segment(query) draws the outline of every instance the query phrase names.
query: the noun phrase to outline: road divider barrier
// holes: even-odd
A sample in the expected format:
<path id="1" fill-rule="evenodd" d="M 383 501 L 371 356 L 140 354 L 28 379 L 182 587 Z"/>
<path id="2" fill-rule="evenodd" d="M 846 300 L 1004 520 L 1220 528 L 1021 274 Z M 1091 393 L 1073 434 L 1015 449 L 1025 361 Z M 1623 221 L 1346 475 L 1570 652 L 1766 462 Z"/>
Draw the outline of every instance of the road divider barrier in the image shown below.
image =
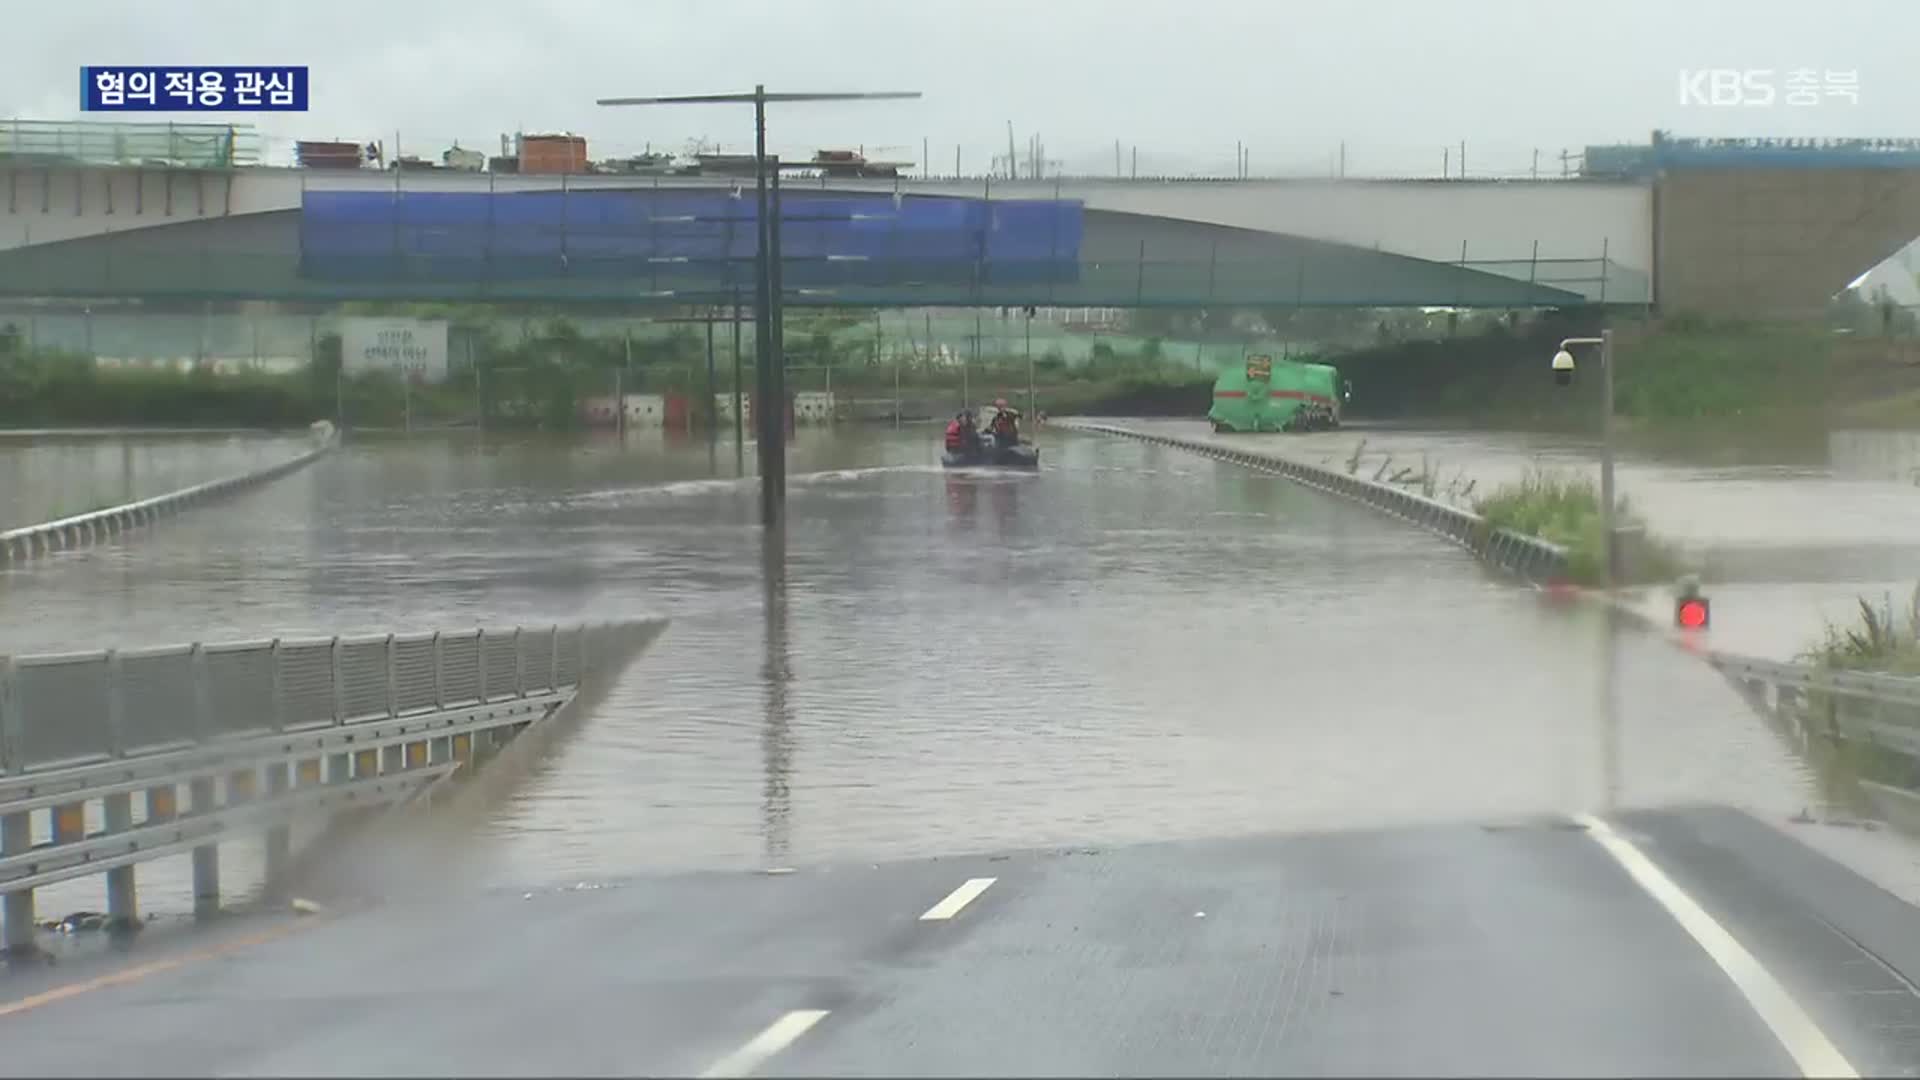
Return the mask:
<path id="1" fill-rule="evenodd" d="M 1564 548 L 1544 540 L 1489 525 L 1480 515 L 1400 488 L 1260 450 L 1076 420 L 1049 420 L 1049 427 L 1132 439 L 1177 448 L 1287 478 L 1308 487 L 1372 506 L 1452 541 L 1484 561 L 1530 581 L 1548 583 L 1566 579 L 1567 556 Z"/>
<path id="2" fill-rule="evenodd" d="M 58 551 L 75 549 L 150 524 L 184 511 L 259 486 L 306 466 L 332 450 L 338 442 L 332 423 L 321 421 L 312 426 L 315 448 L 274 466 L 211 481 L 134 502 L 33 525 L 0 531 L 0 564 L 23 562 Z"/>

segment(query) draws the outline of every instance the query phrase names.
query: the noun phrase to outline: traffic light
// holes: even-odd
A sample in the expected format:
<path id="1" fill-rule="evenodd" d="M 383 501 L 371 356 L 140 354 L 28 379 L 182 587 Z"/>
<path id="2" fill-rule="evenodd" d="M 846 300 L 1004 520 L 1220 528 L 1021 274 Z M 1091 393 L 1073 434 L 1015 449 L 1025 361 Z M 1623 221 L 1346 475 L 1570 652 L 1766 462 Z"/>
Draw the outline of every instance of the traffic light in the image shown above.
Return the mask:
<path id="1" fill-rule="evenodd" d="M 1710 621 L 1710 602 L 1703 596 L 1693 595 L 1680 597 L 1675 604 L 1675 624 L 1683 629 L 1695 630 L 1708 628 Z"/>

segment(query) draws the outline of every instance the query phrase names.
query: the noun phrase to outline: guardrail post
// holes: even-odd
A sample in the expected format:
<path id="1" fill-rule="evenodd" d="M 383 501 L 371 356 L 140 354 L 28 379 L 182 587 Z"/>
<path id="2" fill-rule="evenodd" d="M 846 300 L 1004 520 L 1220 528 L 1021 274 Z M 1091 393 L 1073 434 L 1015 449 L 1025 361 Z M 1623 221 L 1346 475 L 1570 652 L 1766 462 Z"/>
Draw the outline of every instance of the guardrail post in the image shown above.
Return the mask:
<path id="1" fill-rule="evenodd" d="M 329 674 L 333 724 L 337 726 L 345 722 L 344 682 L 342 675 L 339 638 L 336 636 L 331 639 L 329 647 Z"/>
<path id="2" fill-rule="evenodd" d="M 526 696 L 525 679 L 525 662 L 523 647 L 521 627 L 516 626 L 513 632 L 513 649 L 515 661 L 515 692 L 517 696 L 522 697 Z"/>
<path id="3" fill-rule="evenodd" d="M 193 689 L 194 728 L 196 742 L 208 742 L 215 733 L 211 711 L 210 692 L 203 644 L 196 641 L 190 645 L 188 657 L 189 670 Z M 196 812 L 201 808 L 196 800 L 194 808 Z"/>
<path id="4" fill-rule="evenodd" d="M 219 850 L 217 840 L 192 848 L 194 911 L 196 918 L 207 918 L 220 911 Z M 193 688 L 196 740 L 203 743 L 212 739 L 214 731 L 204 647 L 199 641 L 190 645 L 189 660 Z M 215 781 L 211 776 L 192 779 L 189 786 L 191 811 L 195 816 L 215 810 Z"/>
<path id="5" fill-rule="evenodd" d="M 221 909 L 219 851 L 218 842 L 210 842 L 192 848 L 193 910 L 196 918 L 205 919 L 217 915 Z M 196 816 L 214 810 L 215 782 L 210 776 L 193 779 L 190 785 L 191 809 Z"/>
<path id="6" fill-rule="evenodd" d="M 129 929 L 139 924 L 134 865 L 110 868 L 106 873 L 108 921 L 115 929 Z M 125 691 L 121 661 L 117 650 L 109 650 L 107 655 L 108 677 L 109 727 L 113 754 L 117 757 L 124 756 L 127 743 L 125 732 Z M 132 793 L 122 792 L 104 797 L 104 827 L 107 834 L 116 834 L 132 828 Z"/>
<path id="7" fill-rule="evenodd" d="M 329 641 L 329 688 L 333 725 L 338 726 L 345 723 L 344 682 L 342 678 L 339 637 L 335 636 Z M 344 751 L 327 756 L 325 782 L 329 784 L 342 784 L 354 779 L 354 756 Z"/>
<path id="8" fill-rule="evenodd" d="M 476 666 L 478 682 L 477 701 L 483 705 L 488 702 L 488 672 L 486 643 L 487 637 L 484 628 L 479 628 L 475 633 L 476 651 Z"/>
<path id="9" fill-rule="evenodd" d="M 277 637 L 271 643 L 269 653 L 270 669 L 271 725 L 274 732 L 284 731 L 282 652 L 281 639 Z"/>
<path id="10" fill-rule="evenodd" d="M 6 772 L 10 763 L 21 760 L 20 740 L 24 737 L 24 729 L 19 711 L 20 707 L 14 692 L 14 667 L 11 657 L 0 654 L 0 773 Z"/>
<path id="11" fill-rule="evenodd" d="M 3 943 L 5 954 L 15 956 L 36 952 L 34 893 L 31 888 L 6 892 L 0 900 L 0 920 L 4 921 Z M 24 853 L 32 847 L 30 817 L 29 813 L 21 812 L 0 816 L 0 855 L 12 855 Z"/>
<path id="12" fill-rule="evenodd" d="M 437 630 L 431 638 L 431 657 L 433 684 L 433 699 L 436 710 L 445 708 L 444 645 L 441 633 Z M 434 763 L 443 763 L 455 757 L 454 736 L 441 736 L 432 740 L 429 747 L 429 758 Z"/>
<path id="13" fill-rule="evenodd" d="M 386 637 L 384 646 L 385 664 L 385 682 L 386 710 L 389 717 L 398 716 L 397 673 L 395 636 L 390 632 Z"/>
<path id="14" fill-rule="evenodd" d="M 4 893 L 0 898 L 0 921 L 5 925 L 0 931 L 0 948 L 8 955 L 23 955 L 36 951 L 34 897 L 31 888 Z M 0 766 L 19 759 L 19 744 L 24 728 L 24 719 L 14 687 L 13 664 L 11 658 L 0 655 Z M 0 856 L 23 853 L 32 847 L 31 816 L 27 811 L 0 816 Z"/>
<path id="15" fill-rule="evenodd" d="M 559 625 L 555 624 L 552 628 L 551 632 L 549 656 L 545 689 L 556 690 L 560 687 L 558 682 L 561 634 Z"/>
<path id="16" fill-rule="evenodd" d="M 291 825 L 282 823 L 267 827 L 265 839 L 265 883 L 268 896 L 276 899 L 283 896 L 289 879 L 291 866 Z M 282 761 L 266 765 L 266 786 L 270 799 L 285 798 L 290 788 L 289 763 Z"/>

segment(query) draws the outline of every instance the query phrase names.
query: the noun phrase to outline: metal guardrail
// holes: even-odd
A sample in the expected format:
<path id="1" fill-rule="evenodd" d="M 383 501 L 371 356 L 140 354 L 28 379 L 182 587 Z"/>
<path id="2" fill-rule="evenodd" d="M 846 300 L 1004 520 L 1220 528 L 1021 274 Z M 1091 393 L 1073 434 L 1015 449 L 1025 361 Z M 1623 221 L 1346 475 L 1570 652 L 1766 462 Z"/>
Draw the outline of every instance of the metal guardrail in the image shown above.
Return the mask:
<path id="1" fill-rule="evenodd" d="M 1715 653 L 1708 656 L 1708 662 L 1732 679 L 1759 688 L 1771 688 L 1775 694 L 1783 690 L 1795 695 L 1820 695 L 1833 698 L 1882 703 L 1915 709 L 1916 732 L 1920 734 L 1920 678 L 1875 673 L 1843 671 L 1728 654 Z"/>
<path id="2" fill-rule="evenodd" d="M 470 763 L 478 763 L 532 724 L 558 713 L 590 679 L 617 671 L 661 630 L 663 621 L 260 641 L 0 658 L 0 881 L 7 948 L 32 948 L 34 887 L 107 871 L 109 921 L 137 923 L 132 867 L 140 861 L 192 850 L 196 912 L 218 910 L 218 843 L 240 827 L 267 828 L 267 886 L 283 882 L 290 865 L 292 820 L 407 801 Z"/>
<path id="3" fill-rule="evenodd" d="M 1049 420 L 1050 427 L 1123 437 L 1178 448 L 1263 471 L 1278 474 L 1303 485 L 1367 504 L 1449 539 L 1486 561 L 1533 581 L 1545 581 L 1565 577 L 1567 552 L 1562 547 L 1540 539 L 1489 526 L 1479 515 L 1399 488 L 1273 454 L 1197 440 L 1141 432 L 1116 426 L 1068 420 Z"/>
<path id="4" fill-rule="evenodd" d="M 317 448 L 271 467 L 203 483 L 138 501 L 34 525 L 0 531 L 0 564 L 17 562 L 92 543 L 234 493 L 256 487 L 305 466 L 330 451 L 336 443 L 329 433 Z"/>
<path id="5" fill-rule="evenodd" d="M 1817 743 L 1879 752 L 1857 760 L 1856 770 L 1847 777 L 1879 815 L 1907 829 L 1920 829 L 1920 678 L 1863 672 L 1842 671 L 1735 655 L 1710 653 L 1704 658 L 1724 675 L 1756 709 L 1787 724 L 1804 748 Z"/>

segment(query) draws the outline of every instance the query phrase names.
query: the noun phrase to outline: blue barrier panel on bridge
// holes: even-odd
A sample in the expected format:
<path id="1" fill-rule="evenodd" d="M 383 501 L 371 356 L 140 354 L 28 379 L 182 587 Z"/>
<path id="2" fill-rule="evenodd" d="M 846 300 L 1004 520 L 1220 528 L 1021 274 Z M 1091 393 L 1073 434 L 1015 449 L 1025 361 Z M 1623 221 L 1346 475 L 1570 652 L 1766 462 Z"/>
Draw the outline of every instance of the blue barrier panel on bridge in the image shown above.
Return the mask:
<path id="1" fill-rule="evenodd" d="M 369 281 L 429 278 L 457 280 L 567 276 L 667 277 L 749 288 L 757 235 L 751 193 L 597 190 L 578 192 L 455 193 L 437 192 L 308 192 L 303 195 L 301 226 L 302 273 L 307 277 Z M 1084 227 L 1082 203 L 1068 200 L 985 200 L 801 191 L 783 192 L 782 272 L 790 285 L 843 283 L 1075 281 Z"/>

